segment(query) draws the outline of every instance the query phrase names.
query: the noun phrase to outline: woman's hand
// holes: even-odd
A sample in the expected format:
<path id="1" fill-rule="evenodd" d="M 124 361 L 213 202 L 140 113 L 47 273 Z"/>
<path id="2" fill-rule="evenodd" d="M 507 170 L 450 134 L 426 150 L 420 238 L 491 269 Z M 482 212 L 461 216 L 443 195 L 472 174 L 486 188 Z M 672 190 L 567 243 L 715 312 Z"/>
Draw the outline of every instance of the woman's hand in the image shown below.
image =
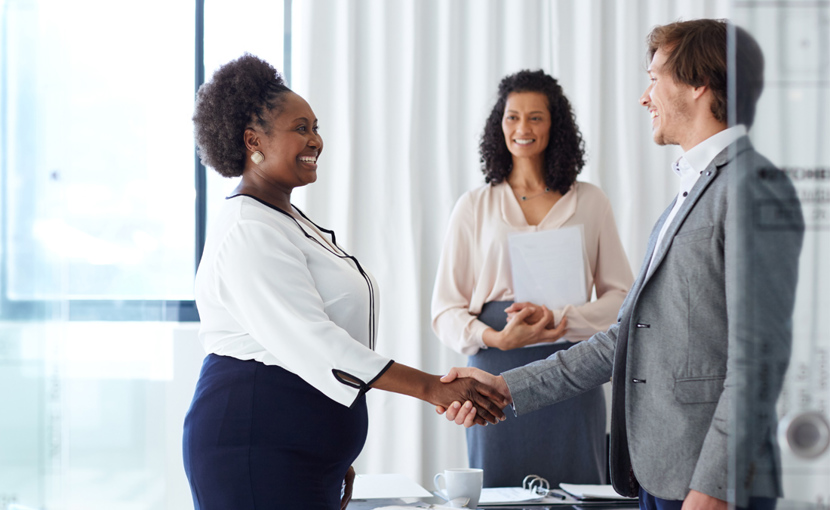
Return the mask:
<path id="1" fill-rule="evenodd" d="M 497 423 L 505 417 L 501 409 L 509 403 L 505 396 L 490 386 L 473 379 L 460 379 L 447 384 L 441 382 L 439 376 L 432 375 L 399 363 L 392 363 L 383 374 L 372 383 L 371 387 L 383 390 L 412 396 L 438 406 L 447 407 L 455 401 L 463 402 L 470 401 L 477 410 L 475 419 L 476 423 L 483 425 L 487 423 Z"/>
<path id="2" fill-rule="evenodd" d="M 525 322 L 529 324 L 536 324 L 542 319 L 544 306 L 540 307 L 530 302 L 514 302 L 509 307 L 504 310 L 507 314 L 509 322 L 513 320 L 519 312 L 527 308 L 533 308 L 534 310 L 530 315 L 525 318 Z M 554 327 L 554 319 L 551 313 L 551 320 L 546 324 L 546 328 L 551 329 Z"/>
<path id="3" fill-rule="evenodd" d="M 441 379 L 436 378 L 437 385 L 433 388 L 428 400 L 438 408 L 447 408 L 455 402 L 468 402 L 475 413 L 471 420 L 481 425 L 485 425 L 488 423 L 495 424 L 506 418 L 502 410 L 510 401 L 509 396 L 490 385 L 470 377 L 466 378 L 461 377 L 448 379 L 448 375 Z"/>
<path id="4" fill-rule="evenodd" d="M 553 324 L 553 313 L 544 306 L 538 307 L 531 304 L 521 303 L 516 312 L 510 312 L 511 308 L 516 307 L 516 303 L 508 308 L 508 322 L 502 331 L 496 331 L 492 328 L 485 330 L 482 339 L 487 346 L 497 348 L 504 351 L 544 342 L 552 342 L 563 337 L 567 327 L 567 321 L 564 317 L 554 329 L 547 329 L 548 324 Z"/>
<path id="5" fill-rule="evenodd" d="M 346 509 L 351 499 L 353 490 L 353 485 L 355 477 L 355 471 L 353 467 L 354 466 L 350 466 L 345 476 L 344 481 L 344 489 L 340 507 L 342 510 Z"/>
<path id="6" fill-rule="evenodd" d="M 493 375 L 476 368 L 470 367 L 465 367 L 461 368 L 452 368 L 445 376 L 441 378 L 441 382 L 448 383 L 463 378 L 472 378 L 482 383 L 492 387 L 502 395 L 506 397 L 506 404 L 512 403 L 512 398 L 509 389 L 503 377 Z M 436 413 L 441 414 L 446 413 L 446 418 L 451 421 L 468 428 L 474 425 L 477 412 L 471 401 L 467 401 L 462 405 L 459 401 L 455 401 L 448 407 L 440 406 L 436 406 Z"/>

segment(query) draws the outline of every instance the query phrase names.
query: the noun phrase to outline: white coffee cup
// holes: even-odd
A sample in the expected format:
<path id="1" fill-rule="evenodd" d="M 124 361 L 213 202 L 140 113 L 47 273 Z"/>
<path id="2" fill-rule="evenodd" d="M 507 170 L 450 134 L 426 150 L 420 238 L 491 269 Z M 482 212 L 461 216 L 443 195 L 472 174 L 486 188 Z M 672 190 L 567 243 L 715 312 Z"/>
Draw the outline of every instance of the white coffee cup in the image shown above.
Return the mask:
<path id="1" fill-rule="evenodd" d="M 437 491 L 445 496 L 452 506 L 472 508 L 477 508 L 483 483 L 483 470 L 474 468 L 454 468 L 452 469 L 447 469 L 435 475 L 434 480 L 434 484 Z M 445 488 L 442 488 L 439 483 L 440 478 L 444 480 Z M 459 498 L 463 498 L 460 505 L 453 502 Z M 468 499 L 467 503 L 463 505 L 463 499 Z"/>

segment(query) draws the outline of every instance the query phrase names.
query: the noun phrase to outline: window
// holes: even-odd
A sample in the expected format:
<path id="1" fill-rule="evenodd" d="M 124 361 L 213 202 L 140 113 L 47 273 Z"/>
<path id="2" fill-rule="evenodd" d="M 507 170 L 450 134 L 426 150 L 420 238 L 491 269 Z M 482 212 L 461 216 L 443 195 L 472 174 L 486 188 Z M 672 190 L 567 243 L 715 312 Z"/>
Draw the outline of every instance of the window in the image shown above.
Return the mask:
<path id="1" fill-rule="evenodd" d="M 199 165 L 195 154 L 191 124 L 195 87 L 219 65 L 248 51 L 268 60 L 279 69 L 283 67 L 285 2 L 264 0 L 173 2 L 158 0 L 128 3 L 105 0 L 0 0 L 0 414 L 0 510 L 17 503 L 22 508 L 144 509 L 185 508 L 191 504 L 181 460 L 181 429 L 202 354 L 195 332 L 197 316 L 193 300 L 193 279 L 210 215 L 234 183 Z"/>
<path id="2" fill-rule="evenodd" d="M 0 164 L 2 204 L 2 268 L 0 272 L 0 317 L 19 319 L 54 318 L 56 313 L 69 320 L 198 320 L 193 301 L 193 278 L 211 211 L 236 183 L 201 167 L 194 156 L 191 120 L 194 94 L 194 75 L 210 74 L 223 63 L 247 51 L 261 56 L 282 70 L 284 3 L 259 0 L 232 3 L 208 0 L 196 2 L 197 23 L 194 23 L 194 4 L 156 0 L 131 4 L 101 0 L 8 0 L 0 3 L 4 38 L 0 75 Z"/>

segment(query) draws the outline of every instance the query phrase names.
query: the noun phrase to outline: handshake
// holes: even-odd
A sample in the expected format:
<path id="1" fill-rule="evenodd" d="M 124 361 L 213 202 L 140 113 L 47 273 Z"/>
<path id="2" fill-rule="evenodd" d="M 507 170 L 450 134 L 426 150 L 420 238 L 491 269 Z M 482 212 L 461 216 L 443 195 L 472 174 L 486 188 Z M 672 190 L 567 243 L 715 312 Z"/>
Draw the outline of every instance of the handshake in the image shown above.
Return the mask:
<path id="1" fill-rule="evenodd" d="M 451 368 L 446 375 L 440 378 L 441 385 L 437 390 L 438 394 L 434 400 L 430 399 L 435 404 L 437 414 L 446 414 L 447 419 L 468 428 L 476 424 L 487 426 L 487 423 L 495 424 L 506 419 L 502 409 L 513 401 L 508 387 L 503 377 L 493 375 L 473 367 Z"/>
<path id="2" fill-rule="evenodd" d="M 443 400 L 436 402 L 436 411 L 440 414 L 446 413 L 447 419 L 468 428 L 475 424 L 486 425 L 488 422 L 494 424 L 505 419 L 502 409 L 513 401 L 504 377 L 494 375 L 473 367 L 451 368 L 451 370 L 439 380 L 447 386 L 466 382 L 466 391 L 471 392 L 460 398 L 454 398 L 450 401 Z M 514 303 L 504 311 L 508 314 L 507 324 L 502 331 L 487 330 L 485 334 L 491 334 L 488 345 L 504 350 L 509 350 L 541 342 L 551 342 L 563 337 L 567 328 L 567 320 L 564 316 L 555 326 L 553 313 L 544 306 L 537 306 L 530 303 Z"/>

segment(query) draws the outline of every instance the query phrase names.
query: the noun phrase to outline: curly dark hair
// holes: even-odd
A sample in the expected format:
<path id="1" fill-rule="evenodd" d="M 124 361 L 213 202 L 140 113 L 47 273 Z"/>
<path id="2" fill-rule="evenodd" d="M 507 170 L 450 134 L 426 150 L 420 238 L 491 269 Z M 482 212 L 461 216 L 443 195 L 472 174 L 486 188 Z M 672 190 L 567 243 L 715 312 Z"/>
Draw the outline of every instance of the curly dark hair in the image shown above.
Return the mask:
<path id="1" fill-rule="evenodd" d="M 546 96 L 551 119 L 550 136 L 544 155 L 544 175 L 546 186 L 563 194 L 567 193 L 585 164 L 585 156 L 584 143 L 571 106 L 557 80 L 540 70 L 535 71 L 523 70 L 517 73 L 504 77 L 499 85 L 498 98 L 486 122 L 479 146 L 481 163 L 486 182 L 495 185 L 505 180 L 512 170 L 512 156 L 506 145 L 502 128 L 502 119 L 509 94 L 515 92 L 540 92 Z"/>
<path id="2" fill-rule="evenodd" d="M 283 95 L 290 91 L 279 72 L 272 65 L 246 52 L 243 56 L 220 67 L 209 81 L 205 83 L 198 89 L 193 118 L 195 139 L 201 161 L 206 166 L 212 167 L 220 174 L 226 177 L 241 176 L 245 165 L 246 150 L 243 139 L 245 129 L 255 124 L 260 126 L 269 135 L 271 128 L 265 114 L 278 108 L 283 104 Z"/>

